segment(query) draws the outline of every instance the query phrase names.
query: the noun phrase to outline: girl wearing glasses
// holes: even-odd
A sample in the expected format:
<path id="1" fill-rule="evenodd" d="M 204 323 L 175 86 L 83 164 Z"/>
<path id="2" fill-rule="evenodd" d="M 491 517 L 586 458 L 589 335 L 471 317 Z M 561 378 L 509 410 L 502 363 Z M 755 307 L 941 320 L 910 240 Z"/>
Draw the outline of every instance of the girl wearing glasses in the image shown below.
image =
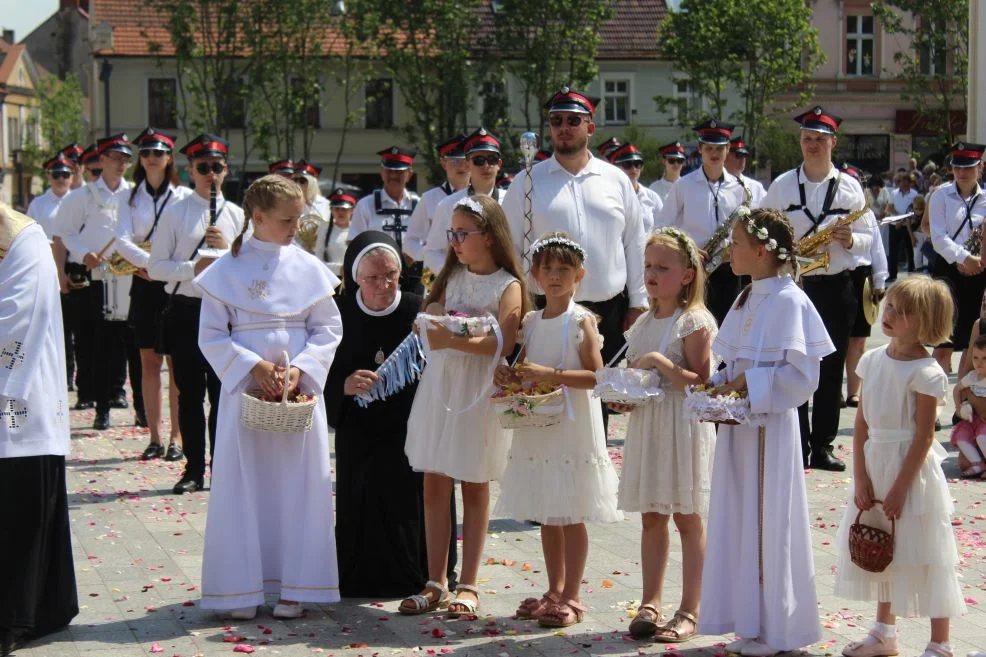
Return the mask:
<path id="1" fill-rule="evenodd" d="M 137 423 L 150 428 L 150 442 L 142 455 L 142 460 L 161 458 L 175 462 L 183 457 L 179 427 L 178 393 L 169 356 L 169 388 L 170 440 L 166 449 L 161 434 L 162 409 L 161 404 L 161 373 L 164 356 L 155 351 L 162 310 L 167 300 L 164 282 L 152 280 L 146 272 L 150 258 L 149 245 L 154 237 L 166 207 L 193 192 L 188 187 L 180 186 L 173 156 L 174 138 L 149 127 L 142 132 L 134 142 L 139 151 L 138 161 L 133 174 L 134 185 L 126 202 L 120 205 L 116 250 L 129 262 L 139 268 L 133 277 L 129 322 L 133 327 L 140 360 L 145 416 Z"/>
<path id="2" fill-rule="evenodd" d="M 490 360 L 500 352 L 511 353 L 522 315 L 531 307 L 523 276 L 502 209 L 491 197 L 479 195 L 461 200 L 453 211 L 446 260 L 425 301 L 426 312 L 436 315 L 455 312 L 473 316 L 488 313 L 497 318 L 501 330 L 502 346 L 494 336 L 462 337 L 437 324 L 426 333 L 431 352 L 411 410 L 405 450 L 412 468 L 424 473 L 425 522 L 429 580 L 421 592 L 402 601 L 401 614 L 422 614 L 448 606 L 450 618 L 477 612 L 479 605 L 477 574 L 489 521 L 489 483 L 502 475 L 511 438 L 500 426 L 489 401 L 492 384 L 489 375 Z M 462 571 L 455 601 L 450 604 L 446 570 L 451 530 L 449 506 L 455 480 L 461 481 L 464 506 Z"/>

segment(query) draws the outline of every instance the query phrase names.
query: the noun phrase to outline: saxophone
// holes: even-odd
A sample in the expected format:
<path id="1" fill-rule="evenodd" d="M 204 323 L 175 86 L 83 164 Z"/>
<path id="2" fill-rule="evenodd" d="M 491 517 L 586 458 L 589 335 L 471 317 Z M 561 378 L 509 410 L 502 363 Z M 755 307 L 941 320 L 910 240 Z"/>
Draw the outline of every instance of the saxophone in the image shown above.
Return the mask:
<path id="1" fill-rule="evenodd" d="M 737 207 L 723 223 L 719 225 L 702 249 L 709 255 L 709 259 L 706 263 L 705 268 L 706 274 L 710 274 L 726 260 L 729 243 L 729 235 L 735 222 L 750 213 L 750 206 L 753 194 L 740 176 L 736 176 L 737 180 L 744 189 L 745 199 L 743 203 Z"/>
<path id="2" fill-rule="evenodd" d="M 831 257 L 828 251 L 821 252 L 822 248 L 828 245 L 832 240 L 835 229 L 844 226 L 849 226 L 867 214 L 870 209 L 869 201 L 862 209 L 851 212 L 812 234 L 804 237 L 795 244 L 795 251 L 798 255 L 798 261 L 801 266 L 800 271 L 802 275 L 816 269 L 828 269 Z"/>

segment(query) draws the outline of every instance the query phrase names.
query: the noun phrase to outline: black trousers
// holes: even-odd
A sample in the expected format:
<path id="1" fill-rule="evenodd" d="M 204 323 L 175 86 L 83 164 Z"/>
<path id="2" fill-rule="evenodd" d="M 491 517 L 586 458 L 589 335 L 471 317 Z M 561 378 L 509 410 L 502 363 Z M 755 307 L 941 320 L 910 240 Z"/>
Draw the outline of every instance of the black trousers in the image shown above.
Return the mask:
<path id="1" fill-rule="evenodd" d="M 76 366 L 76 386 L 79 401 L 96 401 L 96 395 L 93 368 L 93 356 L 95 348 L 95 331 L 92 324 L 97 320 L 92 317 L 90 297 L 92 293 L 90 287 L 69 290 L 63 297 L 63 308 L 67 308 L 63 318 L 72 336 Z M 102 318 L 100 309 L 99 321 Z"/>
<path id="2" fill-rule="evenodd" d="M 175 382 L 179 392 L 179 422 L 186 459 L 185 476 L 201 481 L 204 477 L 206 465 L 205 447 L 206 419 L 203 407 L 207 393 L 210 405 L 208 423 L 210 460 L 213 454 L 221 386 L 221 382 L 198 348 L 198 335 L 201 300 L 176 294 L 173 298 L 174 303 L 167 317 L 168 338 Z"/>
<path id="3" fill-rule="evenodd" d="M 858 304 L 850 273 L 846 271 L 838 274 L 809 276 L 802 278 L 804 290 L 818 312 L 835 347 L 836 351 L 822 359 L 818 386 L 812 398 L 812 415 L 809 423 L 808 402 L 798 408 L 803 458 L 807 466 L 810 453 L 819 457 L 830 448 L 839 429 L 839 421 L 843 375 L 850 332 L 855 321 Z"/>
<path id="4" fill-rule="evenodd" d="M 730 264 L 724 263 L 715 269 L 708 277 L 706 284 L 706 306 L 715 318 L 718 324 L 721 325 L 729 311 L 742 289 L 743 281 L 733 272 Z"/>
<path id="5" fill-rule="evenodd" d="M 908 271 L 913 272 L 915 268 L 913 245 L 912 244 L 906 226 L 896 225 L 890 225 L 889 230 L 888 257 L 888 270 L 890 279 L 895 279 L 897 276 L 901 250 L 903 250 L 907 260 Z"/>
<path id="6" fill-rule="evenodd" d="M 93 391 L 97 412 L 109 412 L 109 400 L 124 394 L 127 374 L 127 335 L 129 328 L 124 321 L 111 321 L 104 319 L 103 313 L 104 303 L 104 282 L 93 280 L 87 289 L 89 294 L 88 304 L 84 309 L 84 323 L 83 330 L 88 330 L 92 338 L 91 346 Z"/>
<path id="7" fill-rule="evenodd" d="M 60 298 L 63 322 L 63 329 L 66 364 L 67 382 L 69 386 L 73 385 L 75 377 L 75 368 L 74 345 L 71 316 L 71 305 L 68 294 L 62 294 Z"/>

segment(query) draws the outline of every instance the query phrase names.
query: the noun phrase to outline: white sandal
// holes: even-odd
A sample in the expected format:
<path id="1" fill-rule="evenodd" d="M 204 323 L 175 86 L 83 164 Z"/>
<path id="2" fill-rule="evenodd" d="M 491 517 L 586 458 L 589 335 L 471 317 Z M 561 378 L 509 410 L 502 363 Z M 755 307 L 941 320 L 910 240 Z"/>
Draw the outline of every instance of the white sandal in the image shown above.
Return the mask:
<path id="1" fill-rule="evenodd" d="M 425 589 L 431 589 L 439 592 L 439 596 L 435 600 L 429 599 L 425 594 L 416 594 L 404 599 L 400 604 L 398 611 L 402 614 L 407 615 L 418 615 L 431 612 L 448 606 L 450 597 L 448 587 L 438 582 L 429 580 L 425 585 Z M 407 607 L 404 603 L 411 603 L 414 607 Z"/>
<path id="2" fill-rule="evenodd" d="M 452 619 L 457 619 L 464 615 L 475 615 L 479 608 L 478 598 L 480 594 L 479 590 L 476 586 L 464 584 L 458 584 L 456 588 L 456 594 L 460 591 L 465 591 L 473 593 L 476 597 L 477 601 L 466 599 L 459 599 L 458 594 L 455 600 L 449 606 L 449 610 L 447 613 L 447 618 Z M 462 611 L 451 611 L 451 605 L 460 605 L 466 609 Z"/>

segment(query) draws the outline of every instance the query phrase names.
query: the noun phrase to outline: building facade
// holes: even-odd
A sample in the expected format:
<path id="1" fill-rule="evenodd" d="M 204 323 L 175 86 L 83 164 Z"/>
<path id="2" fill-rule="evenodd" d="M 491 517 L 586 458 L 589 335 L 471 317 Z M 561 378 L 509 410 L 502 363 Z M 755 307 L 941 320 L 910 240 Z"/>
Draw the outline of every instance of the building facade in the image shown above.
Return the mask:
<path id="1" fill-rule="evenodd" d="M 40 184 L 25 165 L 24 156 L 25 147 L 38 144 L 41 138 L 39 102 L 36 86 L 41 71 L 32 60 L 25 46 L 12 44 L 13 34 L 4 34 L 5 39 L 0 39 L 0 199 L 16 208 L 25 209 L 33 193 L 39 189 Z"/>

